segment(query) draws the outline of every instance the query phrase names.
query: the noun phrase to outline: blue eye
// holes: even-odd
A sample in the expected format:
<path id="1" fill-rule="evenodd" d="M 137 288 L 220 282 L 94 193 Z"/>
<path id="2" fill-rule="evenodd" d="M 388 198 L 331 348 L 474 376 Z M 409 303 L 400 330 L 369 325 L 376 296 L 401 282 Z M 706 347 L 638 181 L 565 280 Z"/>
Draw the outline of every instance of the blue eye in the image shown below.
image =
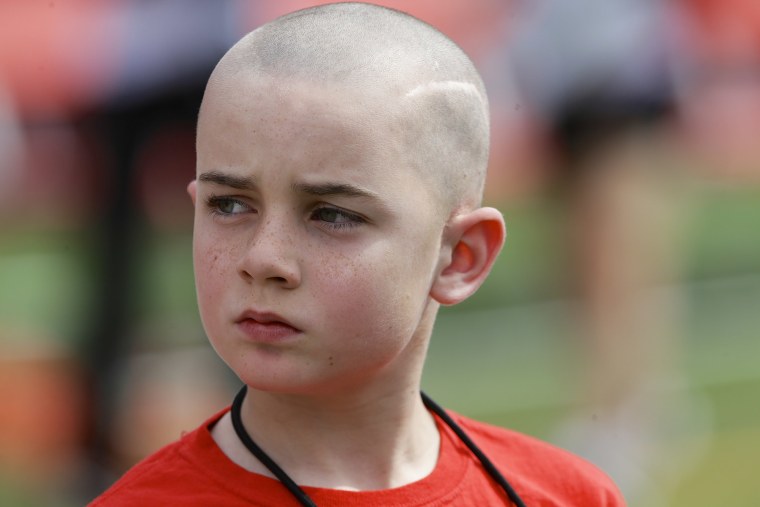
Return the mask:
<path id="1" fill-rule="evenodd" d="M 321 207 L 314 210 L 311 215 L 311 219 L 322 223 L 326 226 L 333 229 L 338 229 L 358 226 L 366 221 L 360 216 L 335 207 Z"/>
<path id="2" fill-rule="evenodd" d="M 232 216 L 237 215 L 251 211 L 251 208 L 245 203 L 235 198 L 229 197 L 210 196 L 207 200 L 207 205 L 211 212 L 211 213 L 223 216 Z"/>

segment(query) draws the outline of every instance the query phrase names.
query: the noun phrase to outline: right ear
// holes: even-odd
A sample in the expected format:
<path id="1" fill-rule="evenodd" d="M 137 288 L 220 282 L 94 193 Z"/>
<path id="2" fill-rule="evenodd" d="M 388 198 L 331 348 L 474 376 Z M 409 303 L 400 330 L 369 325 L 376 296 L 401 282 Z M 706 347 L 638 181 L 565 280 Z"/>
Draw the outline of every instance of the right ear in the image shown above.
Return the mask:
<path id="1" fill-rule="evenodd" d="M 197 182 L 196 180 L 192 180 L 188 185 L 187 187 L 187 191 L 191 199 L 194 206 L 196 205 L 197 189 Z"/>

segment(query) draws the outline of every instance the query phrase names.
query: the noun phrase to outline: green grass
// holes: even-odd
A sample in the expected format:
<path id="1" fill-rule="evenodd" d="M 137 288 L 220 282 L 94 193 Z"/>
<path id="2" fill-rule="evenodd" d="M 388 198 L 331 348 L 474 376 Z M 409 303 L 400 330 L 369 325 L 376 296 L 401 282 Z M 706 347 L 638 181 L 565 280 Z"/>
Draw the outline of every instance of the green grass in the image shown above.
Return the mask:
<path id="1" fill-rule="evenodd" d="M 715 433 L 712 437 L 708 454 L 702 458 L 698 467 L 683 480 L 671 498 L 672 506 L 718 505 L 729 505 L 733 507 L 755 507 L 760 505 L 760 486 L 757 479 L 758 459 L 760 452 L 760 428 L 756 427 L 741 430 Z"/>

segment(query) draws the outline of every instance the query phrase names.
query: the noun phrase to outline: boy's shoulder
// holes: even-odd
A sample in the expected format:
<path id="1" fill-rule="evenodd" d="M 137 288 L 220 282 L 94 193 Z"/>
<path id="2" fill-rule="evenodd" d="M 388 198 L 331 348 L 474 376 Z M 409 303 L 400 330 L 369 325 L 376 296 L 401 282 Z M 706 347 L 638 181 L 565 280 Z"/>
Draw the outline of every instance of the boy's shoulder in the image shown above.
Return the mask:
<path id="1" fill-rule="evenodd" d="M 181 436 L 178 440 L 165 446 L 147 457 L 132 467 L 106 491 L 92 502 L 89 507 L 151 506 L 178 505 L 228 505 L 232 506 L 247 505 L 242 500 L 235 503 L 235 494 L 218 482 L 219 478 L 206 472 L 225 459 L 210 437 L 209 429 L 226 413 L 226 409 L 212 416 L 198 428 Z"/>
<path id="2" fill-rule="evenodd" d="M 544 506 L 548 500 L 555 500 L 550 505 L 585 505 L 624 506 L 625 502 L 616 485 L 605 473 L 592 463 L 566 450 L 531 436 L 509 429 L 478 421 L 455 413 L 449 412 L 454 419 L 489 458 L 518 492 L 528 505 L 538 503 Z"/>

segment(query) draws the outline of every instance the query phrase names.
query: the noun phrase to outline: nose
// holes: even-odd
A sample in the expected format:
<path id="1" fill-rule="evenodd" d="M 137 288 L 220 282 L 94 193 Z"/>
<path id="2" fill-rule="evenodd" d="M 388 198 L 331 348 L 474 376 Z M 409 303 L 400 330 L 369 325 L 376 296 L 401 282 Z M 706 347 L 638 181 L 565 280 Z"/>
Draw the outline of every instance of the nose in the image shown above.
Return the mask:
<path id="1" fill-rule="evenodd" d="M 271 219 L 261 221 L 249 240 L 241 259 L 239 273 L 247 283 L 273 284 L 286 288 L 297 288 L 301 282 L 301 274 L 300 265 L 297 255 L 298 249 L 294 242 L 294 236 L 283 224 Z"/>

